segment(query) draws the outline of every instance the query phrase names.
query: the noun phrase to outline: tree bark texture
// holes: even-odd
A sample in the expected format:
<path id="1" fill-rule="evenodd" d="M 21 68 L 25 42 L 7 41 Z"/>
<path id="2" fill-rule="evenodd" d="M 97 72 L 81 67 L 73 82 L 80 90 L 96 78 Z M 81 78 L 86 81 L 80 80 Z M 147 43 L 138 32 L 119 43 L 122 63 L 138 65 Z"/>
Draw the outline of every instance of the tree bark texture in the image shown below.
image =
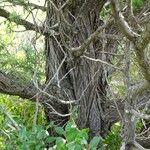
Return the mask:
<path id="1" fill-rule="evenodd" d="M 55 34 L 50 36 L 48 34 L 45 38 L 46 44 L 45 43 L 46 66 L 46 83 L 48 84 L 53 77 L 56 73 L 61 63 L 65 57 L 66 54 L 67 56 L 58 73 L 53 80 L 50 86 L 54 85 L 58 88 L 54 90 L 53 94 L 66 100 L 72 99 L 79 100 L 79 111 L 77 121 L 78 126 L 81 128 L 90 128 L 90 137 L 97 135 L 105 136 L 111 123 L 106 116 L 108 108 L 107 99 L 107 85 L 106 78 L 108 74 L 108 69 L 99 64 L 89 60 L 83 59 L 85 58 L 76 57 L 71 53 L 65 50 L 71 47 L 78 47 L 100 26 L 104 23 L 100 20 L 99 15 L 101 9 L 106 1 L 104 0 L 95 0 L 93 1 L 89 0 L 85 2 L 84 0 L 77 0 L 71 1 L 68 6 L 61 11 L 59 13 L 55 7 L 55 5 L 57 8 L 62 5 L 63 1 L 57 0 L 53 3 L 49 2 L 48 6 L 46 24 L 47 22 L 47 27 L 52 26 L 58 22 L 59 22 L 59 26 Z M 95 58 L 99 58 L 108 62 L 110 58 L 109 56 L 105 57 L 102 53 L 103 50 L 109 50 L 109 52 L 114 51 L 115 45 L 113 41 L 109 41 L 110 45 L 103 48 L 103 39 L 97 37 L 86 49 L 86 54 L 90 57 Z M 46 114 L 50 120 L 56 121 L 58 123 L 62 125 L 69 119 L 67 118 L 49 114 L 52 111 L 46 107 Z M 55 102 L 54 105 L 55 109 L 63 114 L 69 112 L 69 107 L 66 105 L 58 103 L 58 106 Z M 60 81 L 71 68 L 74 68 L 64 79 Z M 112 32 L 113 28 L 106 31 L 107 32 Z"/>

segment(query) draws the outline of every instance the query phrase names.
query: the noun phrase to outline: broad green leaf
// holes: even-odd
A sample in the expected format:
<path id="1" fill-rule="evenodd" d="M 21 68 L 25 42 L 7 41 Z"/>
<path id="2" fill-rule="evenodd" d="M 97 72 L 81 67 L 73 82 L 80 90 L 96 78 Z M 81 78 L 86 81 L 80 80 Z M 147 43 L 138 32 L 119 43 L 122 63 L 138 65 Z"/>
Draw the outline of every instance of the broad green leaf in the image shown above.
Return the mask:
<path id="1" fill-rule="evenodd" d="M 63 135 L 65 132 L 63 128 L 61 127 L 55 127 L 56 134 L 57 132 L 59 135 Z"/>
<path id="2" fill-rule="evenodd" d="M 56 148 L 57 146 L 56 150 L 67 150 L 65 144 L 66 143 L 65 139 L 64 139 L 60 137 L 59 137 L 57 138 L 56 139 Z"/>
<path id="3" fill-rule="evenodd" d="M 69 131 L 71 128 L 75 128 L 76 126 L 74 123 L 69 121 L 65 127 L 65 131 Z"/>
<path id="4" fill-rule="evenodd" d="M 82 146 L 80 145 L 75 145 L 75 146 L 74 150 L 82 150 Z"/>
<path id="5" fill-rule="evenodd" d="M 71 129 L 68 131 L 67 131 L 65 136 L 66 136 L 67 141 L 71 141 L 78 140 L 79 137 L 80 139 L 79 134 L 79 132 L 77 128 L 73 128 Z"/>
<path id="6" fill-rule="evenodd" d="M 66 143 L 65 139 L 64 139 L 61 137 L 57 137 L 56 140 L 56 145 L 64 145 Z"/>
<path id="7" fill-rule="evenodd" d="M 42 130 L 38 132 L 36 138 L 40 140 L 45 138 L 47 135 L 46 136 L 46 131 L 44 130 Z"/>
<path id="8" fill-rule="evenodd" d="M 56 139 L 56 137 L 50 137 L 52 136 L 48 137 L 46 140 L 46 143 L 51 143 L 55 141 Z"/>
<path id="9" fill-rule="evenodd" d="M 95 137 L 90 141 L 89 146 L 90 148 L 94 148 L 97 147 L 101 139 L 101 138 L 97 136 Z"/>
<path id="10" fill-rule="evenodd" d="M 68 149 L 69 150 L 74 150 L 75 146 L 75 141 L 74 141 L 67 143 L 66 146 Z"/>
<path id="11" fill-rule="evenodd" d="M 82 129 L 80 132 L 80 137 L 81 137 L 87 140 L 88 139 L 88 135 L 89 129 L 87 127 L 86 129 Z"/>
<path id="12" fill-rule="evenodd" d="M 46 128 L 46 130 L 55 126 L 53 121 L 51 122 L 50 123 Z"/>

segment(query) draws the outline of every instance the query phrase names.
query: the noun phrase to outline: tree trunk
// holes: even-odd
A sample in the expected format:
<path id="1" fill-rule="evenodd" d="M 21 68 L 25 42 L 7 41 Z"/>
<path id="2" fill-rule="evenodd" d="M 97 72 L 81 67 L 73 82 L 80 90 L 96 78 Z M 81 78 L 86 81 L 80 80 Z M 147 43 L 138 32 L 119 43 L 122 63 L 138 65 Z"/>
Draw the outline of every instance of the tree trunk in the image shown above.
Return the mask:
<path id="1" fill-rule="evenodd" d="M 46 35 L 45 40 L 46 70 L 46 83 L 50 85 L 46 91 L 50 93 L 56 97 L 67 101 L 70 100 L 79 100 L 79 110 L 78 114 L 77 123 L 80 128 L 90 128 L 90 137 L 97 135 L 105 136 L 107 133 L 111 122 L 105 117 L 108 109 L 107 98 L 107 84 L 106 80 L 107 74 L 107 68 L 95 62 L 85 59 L 86 58 L 77 57 L 67 50 L 71 47 L 78 47 L 100 26 L 104 23 L 99 19 L 99 15 L 100 11 L 105 3 L 105 0 L 87 0 L 86 2 L 83 0 L 76 0 L 70 1 L 70 3 L 60 11 L 56 10 L 64 3 L 64 0 L 56 0 L 53 3 L 49 2 L 48 6 L 46 24 L 47 24 L 47 28 L 54 25 L 54 24 L 58 23 L 58 28 L 50 35 Z M 96 38 L 87 48 L 86 53 L 85 53 L 88 57 L 97 58 L 107 61 L 111 58 L 106 57 L 102 54 L 103 50 L 109 49 L 110 52 L 112 47 L 113 50 L 115 45 L 111 45 L 112 40 L 110 43 L 110 47 L 107 45 L 104 49 L 104 41 L 100 38 Z M 64 125 L 68 119 L 68 117 L 64 117 L 53 114 L 51 114 L 52 109 L 46 106 L 46 115 L 48 119 L 55 121 L 60 125 Z M 69 105 L 58 103 L 53 99 L 51 99 L 50 105 L 54 107 L 59 113 L 64 114 L 69 112 Z"/>

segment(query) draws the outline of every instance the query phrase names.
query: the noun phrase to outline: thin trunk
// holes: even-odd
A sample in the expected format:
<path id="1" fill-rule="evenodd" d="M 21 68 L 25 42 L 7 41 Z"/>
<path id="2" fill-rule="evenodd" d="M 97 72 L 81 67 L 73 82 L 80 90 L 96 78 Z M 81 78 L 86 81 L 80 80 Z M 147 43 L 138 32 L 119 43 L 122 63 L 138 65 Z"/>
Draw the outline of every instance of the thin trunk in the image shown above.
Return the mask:
<path id="1" fill-rule="evenodd" d="M 133 102 L 133 98 L 131 97 L 130 80 L 131 80 L 130 77 L 130 63 L 131 43 L 128 41 L 127 40 L 125 47 L 125 63 L 126 61 L 125 66 L 125 71 L 124 69 L 125 77 L 126 93 L 125 107 L 125 111 L 123 123 L 123 140 L 125 143 L 125 150 L 132 150 L 133 148 L 133 143 L 135 140 L 135 118 L 131 112 L 131 110 L 132 110 L 134 106 Z"/>

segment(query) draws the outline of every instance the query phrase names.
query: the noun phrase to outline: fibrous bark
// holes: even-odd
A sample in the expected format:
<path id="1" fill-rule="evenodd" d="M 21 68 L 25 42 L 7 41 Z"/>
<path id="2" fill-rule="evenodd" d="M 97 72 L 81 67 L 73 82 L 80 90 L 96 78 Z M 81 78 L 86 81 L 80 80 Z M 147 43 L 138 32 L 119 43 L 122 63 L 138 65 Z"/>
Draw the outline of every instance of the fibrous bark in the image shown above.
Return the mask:
<path id="1" fill-rule="evenodd" d="M 99 13 L 105 2 L 104 0 L 98 1 L 75 1 L 70 2 L 68 6 L 64 10 L 58 11 L 59 6 L 61 6 L 64 1 L 49 2 L 48 6 L 47 17 L 47 26 L 51 26 L 59 21 L 59 27 L 56 33 L 60 33 L 58 35 L 46 36 L 46 48 L 45 52 L 47 61 L 46 68 L 47 84 L 49 84 L 50 80 L 56 73 L 58 69 L 60 64 L 62 65 L 58 73 L 53 80 L 51 84 L 55 84 L 61 89 L 62 87 L 67 94 L 69 99 L 79 100 L 79 112 L 77 120 L 77 123 L 80 128 L 84 128 L 86 127 L 90 129 L 90 136 L 92 137 L 98 135 L 104 136 L 108 131 L 109 125 L 109 121 L 105 117 L 105 111 L 108 106 L 106 102 L 107 98 L 106 94 L 107 84 L 105 77 L 107 77 L 107 69 L 104 70 L 103 66 L 79 56 L 74 55 L 74 53 L 65 50 L 71 47 L 79 47 L 98 27 L 103 25 L 103 21 L 99 20 Z M 89 57 L 102 59 L 102 47 L 103 43 L 97 38 L 87 46 L 85 50 Z M 61 104 L 59 104 L 60 110 L 56 105 L 54 106 L 59 112 L 64 113 L 68 112 L 68 107 L 61 107 Z M 48 117 L 53 120 L 58 120 L 58 117 L 56 116 L 49 115 L 48 110 L 47 112 Z M 69 72 L 65 78 L 60 82 L 58 81 L 68 72 Z M 60 93 L 64 99 L 66 98 L 63 93 Z M 61 64 L 64 58 L 66 60 Z M 103 60 L 107 61 L 108 57 Z M 73 68 L 71 72 L 68 71 Z M 63 119 L 58 121 L 65 120 Z"/>

